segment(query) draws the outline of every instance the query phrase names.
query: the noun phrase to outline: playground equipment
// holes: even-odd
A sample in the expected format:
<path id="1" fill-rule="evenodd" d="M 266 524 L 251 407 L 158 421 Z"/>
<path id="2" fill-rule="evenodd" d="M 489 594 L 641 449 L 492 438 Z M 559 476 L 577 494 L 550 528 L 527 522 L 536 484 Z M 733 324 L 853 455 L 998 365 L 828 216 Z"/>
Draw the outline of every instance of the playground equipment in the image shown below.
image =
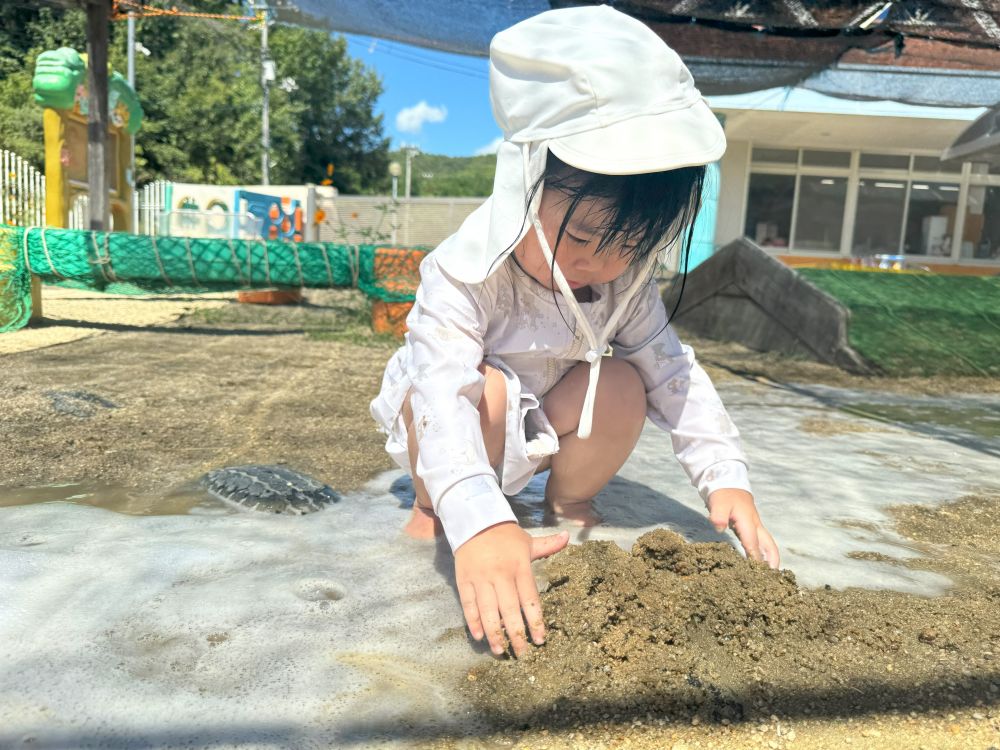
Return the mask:
<path id="1" fill-rule="evenodd" d="M 200 292 L 229 290 L 358 287 L 372 300 L 374 329 L 399 335 L 419 281 L 418 267 L 427 250 L 418 249 L 252 239 L 218 239 L 162 236 L 31 227 L 0 227 L 0 332 L 23 327 L 31 313 L 30 279 L 33 275 L 44 282 L 119 294 L 147 294 L 151 292 Z"/>
<path id="2" fill-rule="evenodd" d="M 163 181 L 145 186 L 141 191 L 140 210 L 141 221 L 137 233 L 179 236 L 243 239 L 261 238 L 311 242 L 319 239 L 319 225 L 326 215 L 318 206 L 320 200 L 328 202 L 338 196 L 335 188 L 315 185 L 237 186 L 196 184 Z"/>
<path id="3" fill-rule="evenodd" d="M 70 213 L 88 193 L 88 92 L 86 86 L 87 58 L 72 49 L 64 47 L 42 53 L 37 57 L 33 81 L 34 101 L 43 107 L 43 127 L 45 146 L 45 223 L 52 227 L 67 227 L 70 223 Z M 109 82 L 108 99 L 110 128 L 108 133 L 107 168 L 112 228 L 131 229 L 133 193 L 133 166 L 129 137 L 139 130 L 142 120 L 142 110 L 135 92 L 120 74 L 112 73 Z M 35 318 L 41 318 L 41 284 L 36 277 L 30 282 Z"/>
<path id="4" fill-rule="evenodd" d="M 71 208 L 78 198 L 87 194 L 88 94 L 86 87 L 86 56 L 66 47 L 41 53 L 37 59 L 33 81 L 34 101 L 44 108 L 43 119 L 45 147 L 46 203 L 46 223 L 52 227 L 68 227 Z M 131 231 L 133 193 L 131 156 L 128 138 L 140 129 L 143 113 L 138 98 L 123 76 L 114 72 L 110 77 L 108 94 L 110 122 L 107 172 L 109 179 L 112 228 L 123 231 Z"/>
<path id="5" fill-rule="evenodd" d="M 299 200 L 283 200 L 278 197 L 238 189 L 235 193 L 235 201 L 238 206 L 246 205 L 246 213 L 262 219 L 261 233 L 264 238 L 300 241 L 304 239 L 303 228 L 303 210 Z M 289 204 L 288 212 L 284 209 L 284 204 Z"/>

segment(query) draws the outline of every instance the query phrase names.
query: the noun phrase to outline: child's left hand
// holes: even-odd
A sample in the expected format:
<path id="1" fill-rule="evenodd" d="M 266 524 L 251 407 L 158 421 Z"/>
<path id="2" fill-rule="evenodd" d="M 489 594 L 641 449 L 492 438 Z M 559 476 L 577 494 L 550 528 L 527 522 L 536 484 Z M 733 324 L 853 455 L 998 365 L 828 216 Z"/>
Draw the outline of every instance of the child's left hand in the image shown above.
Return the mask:
<path id="1" fill-rule="evenodd" d="M 721 533 L 728 527 L 733 528 L 749 558 L 767 562 L 771 568 L 779 568 L 780 556 L 776 543 L 761 521 L 751 494 L 743 490 L 730 488 L 716 490 L 710 494 L 707 503 L 710 521 L 717 531 Z"/>

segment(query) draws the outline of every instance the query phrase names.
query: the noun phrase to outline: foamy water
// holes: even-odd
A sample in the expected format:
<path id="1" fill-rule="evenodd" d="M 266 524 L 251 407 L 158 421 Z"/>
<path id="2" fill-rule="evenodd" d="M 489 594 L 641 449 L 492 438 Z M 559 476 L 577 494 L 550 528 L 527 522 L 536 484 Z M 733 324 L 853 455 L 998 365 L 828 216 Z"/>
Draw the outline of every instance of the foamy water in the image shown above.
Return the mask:
<path id="1" fill-rule="evenodd" d="M 408 744 L 411 739 L 468 727 L 469 716 L 455 692 L 468 667 L 489 656 L 467 642 L 451 584 L 451 556 L 444 545 L 412 542 L 399 534 L 408 512 L 409 481 L 391 471 L 326 511 L 303 517 L 260 515 L 198 504 L 187 515 L 130 515 L 75 501 L 0 507 L 0 747 L 71 748 L 98 747 L 335 747 Z M 805 586 L 865 586 L 935 594 L 949 585 L 942 576 L 846 557 L 851 551 L 872 551 L 899 558 L 917 554 L 891 530 L 884 508 L 901 503 L 941 503 L 971 492 L 1000 492 L 995 470 L 999 442 L 964 423 L 953 425 L 863 423 L 873 431 L 853 431 L 860 422 L 837 407 L 872 403 L 871 395 L 823 388 L 797 392 L 729 383 L 721 391 L 744 436 L 761 513 L 782 549 L 784 563 Z M 665 524 L 696 540 L 722 540 L 707 524 L 703 506 L 672 457 L 667 436 L 650 427 L 620 475 L 597 500 L 608 525 L 573 532 L 574 539 L 613 539 L 626 547 L 647 529 Z M 539 481 L 517 500 L 518 511 L 535 533 L 552 533 L 539 525 Z M 965 400 L 972 413 L 996 414 L 1000 400 Z M 886 399 L 905 414 L 913 399 Z"/>

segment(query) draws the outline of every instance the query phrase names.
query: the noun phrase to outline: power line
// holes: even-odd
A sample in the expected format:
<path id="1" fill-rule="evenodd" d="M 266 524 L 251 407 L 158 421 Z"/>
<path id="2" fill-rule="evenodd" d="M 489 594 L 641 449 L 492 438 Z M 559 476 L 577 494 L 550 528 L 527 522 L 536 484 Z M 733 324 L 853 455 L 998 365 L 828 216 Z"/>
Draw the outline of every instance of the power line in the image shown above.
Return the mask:
<path id="1" fill-rule="evenodd" d="M 489 77 L 484 73 L 461 67 L 450 65 L 444 62 L 430 60 L 404 52 L 404 51 L 385 46 L 382 51 L 391 56 L 396 58 L 428 67 L 448 72 L 475 78 L 485 80 Z M 361 45 L 361 43 L 354 40 L 348 40 L 357 45 Z"/>
<path id="2" fill-rule="evenodd" d="M 447 72 L 483 80 L 488 80 L 487 73 L 440 60 L 433 60 L 415 53 L 408 49 L 395 46 L 385 40 L 373 39 L 372 41 L 376 50 L 379 50 L 392 57 Z M 358 47 L 367 47 L 370 51 L 371 45 L 367 45 L 356 39 L 348 39 L 348 41 Z"/>

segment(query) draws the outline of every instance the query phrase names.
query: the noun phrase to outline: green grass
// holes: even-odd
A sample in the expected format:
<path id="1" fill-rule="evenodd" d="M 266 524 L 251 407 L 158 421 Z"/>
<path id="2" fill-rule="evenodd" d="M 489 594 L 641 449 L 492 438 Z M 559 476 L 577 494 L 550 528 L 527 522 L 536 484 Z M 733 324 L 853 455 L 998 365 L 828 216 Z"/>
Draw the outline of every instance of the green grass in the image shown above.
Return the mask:
<path id="1" fill-rule="evenodd" d="M 849 340 L 852 347 L 888 376 L 923 376 L 954 375 L 1000 377 L 1000 277 L 965 276 L 810 269 L 798 269 L 803 277 L 844 304 L 850 311 Z"/>

